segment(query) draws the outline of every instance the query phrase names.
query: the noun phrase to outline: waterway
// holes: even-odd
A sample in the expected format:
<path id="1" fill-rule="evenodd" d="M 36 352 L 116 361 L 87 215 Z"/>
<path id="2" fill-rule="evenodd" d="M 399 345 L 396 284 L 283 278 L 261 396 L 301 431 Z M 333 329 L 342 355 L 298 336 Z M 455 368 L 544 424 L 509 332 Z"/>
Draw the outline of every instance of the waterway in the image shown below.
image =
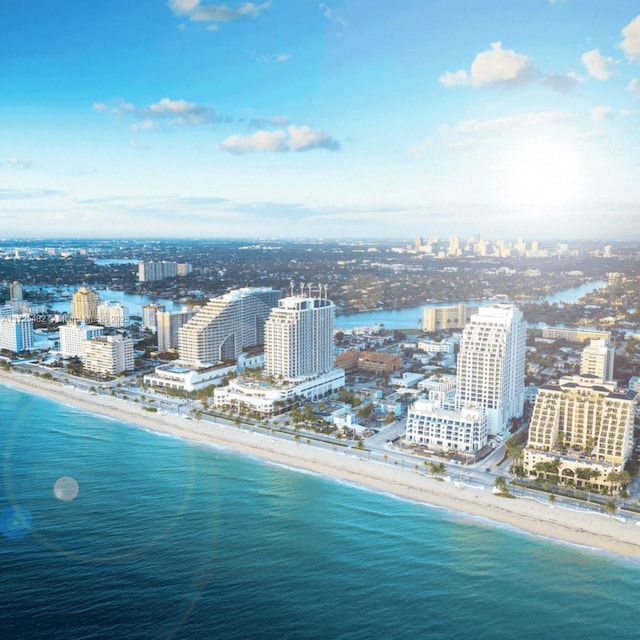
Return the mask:
<path id="1" fill-rule="evenodd" d="M 426 306 L 432 307 L 451 306 L 458 304 L 465 304 L 472 307 L 486 306 L 509 300 L 500 301 L 494 300 L 461 300 L 451 302 L 433 303 L 397 310 L 378 310 L 367 312 L 341 315 L 336 318 L 335 324 L 337 329 L 344 330 L 349 330 L 360 327 L 370 327 L 383 324 L 386 329 L 418 329 L 422 327 L 423 311 Z M 606 286 L 606 281 L 595 281 L 585 283 L 579 286 L 556 292 L 538 300 L 531 300 L 532 303 L 541 303 L 547 300 L 550 304 L 561 303 L 569 304 L 578 302 L 587 293 Z"/>
<path id="2" fill-rule="evenodd" d="M 470 306 L 483 306 L 497 304 L 497 300 L 462 300 L 450 302 L 433 303 L 395 310 L 378 310 L 337 316 L 335 323 L 336 328 L 342 330 L 349 330 L 359 327 L 370 327 L 376 325 L 383 325 L 387 329 L 418 329 L 422 327 L 423 311 L 426 306 L 450 306 L 456 304 L 466 304 Z M 127 309 L 129 316 L 142 316 L 142 306 L 152 303 L 164 304 L 167 311 L 176 311 L 182 309 L 182 304 L 169 299 L 156 299 L 148 296 L 107 289 L 96 289 L 102 301 L 108 300 L 122 303 Z M 532 301 L 538 303 L 546 301 L 551 304 L 558 303 L 575 303 L 587 293 L 606 286 L 606 282 L 602 281 L 587 282 L 579 286 L 556 292 L 538 300 Z M 51 303 L 47 306 L 52 310 L 62 313 L 70 313 L 70 299 Z M 69 297 L 79 287 L 68 287 L 64 289 Z"/>
<path id="3" fill-rule="evenodd" d="M 183 304 L 169 299 L 157 298 L 153 298 L 143 295 L 127 293 L 119 290 L 103 289 L 95 289 L 99 295 L 101 301 L 113 301 L 121 303 L 127 310 L 129 316 L 142 316 L 142 307 L 147 304 L 156 303 L 165 306 L 166 311 L 177 311 L 183 308 Z M 47 304 L 47 307 L 53 311 L 70 314 L 71 306 L 70 298 L 67 300 L 63 300 Z M 69 296 L 76 291 L 79 287 L 69 287 Z"/>

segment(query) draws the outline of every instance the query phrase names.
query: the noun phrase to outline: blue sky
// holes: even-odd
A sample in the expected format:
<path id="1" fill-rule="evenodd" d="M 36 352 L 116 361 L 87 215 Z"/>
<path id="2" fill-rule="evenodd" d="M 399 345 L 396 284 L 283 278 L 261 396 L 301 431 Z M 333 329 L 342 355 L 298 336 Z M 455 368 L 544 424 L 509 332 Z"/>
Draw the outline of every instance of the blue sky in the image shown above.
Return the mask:
<path id="1" fill-rule="evenodd" d="M 64 0 L 23 0 L 2 3 L 0 51 L 0 235 L 6 237 L 306 237 L 405 238 L 481 234 L 486 238 L 569 239 L 640 239 L 640 3 L 623 0 L 384 0 L 214 2 L 206 0 Z"/>

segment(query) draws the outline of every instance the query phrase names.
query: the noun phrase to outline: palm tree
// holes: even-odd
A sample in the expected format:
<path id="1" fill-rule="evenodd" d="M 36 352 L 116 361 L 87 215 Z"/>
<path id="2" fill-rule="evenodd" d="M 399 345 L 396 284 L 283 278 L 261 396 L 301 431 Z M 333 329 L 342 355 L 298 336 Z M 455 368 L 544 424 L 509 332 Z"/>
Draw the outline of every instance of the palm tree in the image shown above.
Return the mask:
<path id="1" fill-rule="evenodd" d="M 614 516 L 617 511 L 617 505 L 615 501 L 616 500 L 610 499 L 604 505 L 604 509 L 606 513 L 610 516 Z"/>
<path id="2" fill-rule="evenodd" d="M 507 481 L 504 476 L 498 476 L 495 481 L 494 486 L 497 494 L 504 496 L 510 495 Z"/>

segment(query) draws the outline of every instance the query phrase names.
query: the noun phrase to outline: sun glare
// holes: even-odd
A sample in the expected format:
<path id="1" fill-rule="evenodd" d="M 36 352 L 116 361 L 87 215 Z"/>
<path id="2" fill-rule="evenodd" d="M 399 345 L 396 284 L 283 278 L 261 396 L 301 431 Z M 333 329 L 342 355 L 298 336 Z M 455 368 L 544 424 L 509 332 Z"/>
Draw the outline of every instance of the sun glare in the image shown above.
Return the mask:
<path id="1" fill-rule="evenodd" d="M 508 149 L 503 159 L 500 174 L 500 187 L 507 204 L 514 206 L 554 209 L 561 208 L 577 201 L 584 189 L 584 172 L 580 159 L 568 146 L 549 137 L 536 137 L 514 145 Z"/>

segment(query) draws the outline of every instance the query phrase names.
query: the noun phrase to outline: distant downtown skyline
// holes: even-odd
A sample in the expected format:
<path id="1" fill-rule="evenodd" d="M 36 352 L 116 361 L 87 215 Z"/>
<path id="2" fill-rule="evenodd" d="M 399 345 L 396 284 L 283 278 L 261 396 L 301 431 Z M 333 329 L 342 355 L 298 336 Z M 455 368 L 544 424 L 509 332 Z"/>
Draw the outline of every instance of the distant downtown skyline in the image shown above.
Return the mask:
<path id="1" fill-rule="evenodd" d="M 0 232 L 5 237 L 402 237 L 482 234 L 486 237 L 637 239 L 640 202 L 640 8 L 625 0 L 535 0 L 507 3 L 501 0 L 405 0 L 398 3 L 359 0 L 331 2 L 273 0 L 220 3 L 203 0 L 130 0 L 123 4 L 73 0 L 60 4 L 37 0 L 3 6 L 0 166 Z"/>

